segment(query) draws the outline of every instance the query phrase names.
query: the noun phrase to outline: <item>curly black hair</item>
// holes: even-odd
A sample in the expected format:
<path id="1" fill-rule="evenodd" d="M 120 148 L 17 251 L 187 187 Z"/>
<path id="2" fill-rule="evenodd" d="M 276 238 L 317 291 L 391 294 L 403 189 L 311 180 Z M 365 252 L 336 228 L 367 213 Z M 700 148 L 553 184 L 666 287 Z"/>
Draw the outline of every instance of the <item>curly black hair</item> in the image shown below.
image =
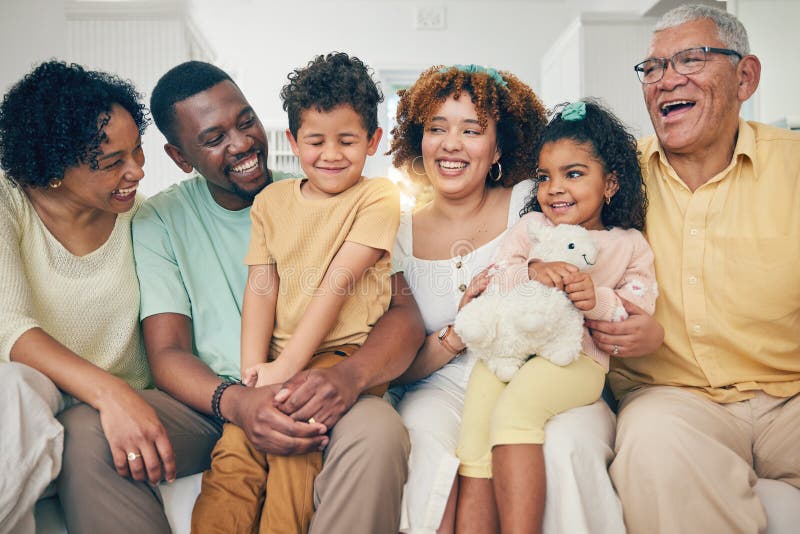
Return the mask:
<path id="1" fill-rule="evenodd" d="M 141 96 L 130 82 L 108 73 L 86 70 L 80 65 L 51 60 L 39 65 L 26 75 L 7 92 L 0 106 L 0 165 L 9 179 L 16 184 L 31 187 L 45 187 L 53 180 L 61 179 L 67 169 L 88 163 L 91 169 L 98 169 L 97 157 L 102 153 L 100 147 L 106 139 L 104 129 L 110 118 L 112 104 L 118 104 L 130 113 L 141 135 L 149 122 L 146 109 L 141 102 Z"/>
<path id="2" fill-rule="evenodd" d="M 383 101 L 383 94 L 372 77 L 372 70 L 358 58 L 342 52 L 332 52 L 326 55 L 318 55 L 304 67 L 296 69 L 287 76 L 289 81 L 281 90 L 280 96 L 283 102 L 283 109 L 288 112 L 289 129 L 295 138 L 301 125 L 301 115 L 304 110 L 313 109 L 322 112 L 327 112 L 343 104 L 350 105 L 360 117 L 369 137 L 378 129 L 378 104 Z"/>
<path id="3" fill-rule="evenodd" d="M 597 159 L 603 164 L 606 173 L 615 173 L 619 187 L 608 204 L 603 205 L 601 216 L 603 225 L 643 230 L 648 203 L 639 160 L 636 139 L 627 130 L 622 122 L 596 99 L 585 99 L 586 115 L 582 120 L 563 120 L 561 110 L 555 112 L 554 116 L 548 124 L 534 150 L 537 161 L 543 145 L 563 139 L 568 139 L 581 143 L 589 143 Z M 521 214 L 533 211 L 543 211 L 537 199 L 538 183 L 534 188 L 532 195 Z"/>
<path id="4" fill-rule="evenodd" d="M 193 60 L 182 63 L 172 68 L 161 77 L 154 88 L 150 100 L 150 108 L 155 124 L 169 142 L 174 145 L 178 145 L 174 124 L 174 108 L 175 104 L 204 91 L 224 81 L 235 83 L 225 71 L 207 62 Z"/>
<path id="5" fill-rule="evenodd" d="M 501 85 L 488 69 L 478 68 L 471 72 L 456 66 L 446 67 L 433 66 L 422 73 L 419 78 L 409 89 L 398 91 L 400 98 L 397 113 L 397 125 L 392 131 L 392 142 L 388 154 L 392 154 L 395 167 L 408 169 L 409 178 L 427 181 L 411 169 L 414 159 L 422 155 L 421 144 L 426 123 L 446 99 L 452 96 L 457 98 L 463 93 L 469 94 L 476 109 L 479 121 L 484 128 L 488 117 L 494 119 L 497 125 L 497 144 L 501 152 L 502 178 L 499 182 L 487 176 L 486 187 L 508 187 L 535 175 L 536 161 L 531 148 L 537 141 L 547 122 L 547 115 L 545 109 L 530 87 L 509 72 L 501 71 L 496 73 L 506 85 Z"/>

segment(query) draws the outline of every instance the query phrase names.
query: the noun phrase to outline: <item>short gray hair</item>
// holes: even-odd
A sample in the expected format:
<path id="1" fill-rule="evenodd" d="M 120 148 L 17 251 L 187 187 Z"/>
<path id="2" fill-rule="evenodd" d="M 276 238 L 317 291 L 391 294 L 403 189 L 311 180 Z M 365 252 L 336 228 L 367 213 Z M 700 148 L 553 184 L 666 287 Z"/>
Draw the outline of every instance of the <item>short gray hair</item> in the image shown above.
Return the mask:
<path id="1" fill-rule="evenodd" d="M 736 51 L 743 55 L 750 54 L 749 42 L 746 30 L 743 25 L 734 15 L 713 6 L 696 4 L 682 5 L 667 12 L 657 22 L 654 31 L 658 32 L 700 19 L 710 19 L 716 26 L 720 40 L 724 43 L 725 47 Z M 732 57 L 735 63 L 738 58 Z"/>

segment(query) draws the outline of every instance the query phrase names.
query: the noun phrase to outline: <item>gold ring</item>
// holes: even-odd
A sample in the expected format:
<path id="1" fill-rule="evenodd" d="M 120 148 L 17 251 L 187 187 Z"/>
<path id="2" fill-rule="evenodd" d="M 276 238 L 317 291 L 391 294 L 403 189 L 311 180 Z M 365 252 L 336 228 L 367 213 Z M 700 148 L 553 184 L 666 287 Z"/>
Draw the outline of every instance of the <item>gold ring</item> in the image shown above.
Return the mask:
<path id="1" fill-rule="evenodd" d="M 133 461 L 141 457 L 141 454 L 138 454 L 134 452 L 130 452 L 127 454 L 127 458 L 129 461 Z"/>
<path id="2" fill-rule="evenodd" d="M 314 417 L 310 417 L 308 420 L 308 423 L 310 424 L 314 424 L 316 423 L 316 419 L 315 421 Z"/>

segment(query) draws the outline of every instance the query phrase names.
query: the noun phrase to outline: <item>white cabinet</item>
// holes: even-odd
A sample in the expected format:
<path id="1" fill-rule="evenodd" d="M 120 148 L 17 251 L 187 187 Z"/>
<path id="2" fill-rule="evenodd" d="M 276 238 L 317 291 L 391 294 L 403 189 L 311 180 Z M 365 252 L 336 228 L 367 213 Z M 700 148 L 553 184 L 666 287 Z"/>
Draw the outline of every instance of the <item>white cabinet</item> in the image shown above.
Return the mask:
<path id="1" fill-rule="evenodd" d="M 646 57 L 655 19 L 642 17 L 635 14 L 613 14 L 583 13 L 567 27 L 542 58 L 540 95 L 547 106 L 551 107 L 559 103 L 587 97 L 599 97 L 619 117 L 628 125 L 636 137 L 652 134 L 652 129 L 642 96 L 640 83 L 633 69 L 634 65 Z"/>

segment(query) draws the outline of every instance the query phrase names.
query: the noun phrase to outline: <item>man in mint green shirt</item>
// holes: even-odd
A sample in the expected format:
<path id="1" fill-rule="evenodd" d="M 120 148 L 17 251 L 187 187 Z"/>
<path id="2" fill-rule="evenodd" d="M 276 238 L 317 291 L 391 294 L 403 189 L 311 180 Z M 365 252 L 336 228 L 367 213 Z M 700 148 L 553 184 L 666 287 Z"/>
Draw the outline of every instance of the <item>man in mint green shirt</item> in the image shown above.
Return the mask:
<path id="1" fill-rule="evenodd" d="M 273 180 L 266 164 L 268 150 L 263 126 L 235 83 L 221 70 L 206 63 L 192 61 L 177 66 L 163 76 L 152 93 L 151 108 L 156 123 L 167 139 L 166 152 L 184 172 L 200 174 L 152 197 L 139 209 L 133 224 L 134 250 L 141 287 L 141 315 L 145 342 L 155 382 L 166 393 L 164 403 L 183 404 L 193 409 L 163 422 L 170 436 L 193 436 L 192 455 L 174 444 L 179 476 L 207 469 L 210 457 L 186 465 L 181 457 L 197 457 L 196 449 L 210 451 L 219 436 L 222 421 L 240 425 L 256 448 L 266 453 L 290 455 L 325 449 L 325 462 L 314 489 L 315 513 L 310 532 L 397 532 L 409 444 L 407 434 L 396 412 L 381 398 L 360 395 L 362 391 L 395 378 L 410 364 L 424 337 L 420 315 L 401 274 L 393 277 L 393 302 L 360 350 L 333 368 L 301 372 L 279 388 L 230 386 L 229 377 L 239 377 L 241 304 L 248 271 L 243 262 L 250 235 L 250 206 L 255 195 Z M 326 425 L 308 421 L 296 413 L 317 413 L 326 412 Z M 137 498 L 136 509 L 150 510 L 161 505 L 154 499 Z"/>
<path id="2" fill-rule="evenodd" d="M 239 377 L 240 315 L 247 272 L 241 261 L 248 245 L 250 224 L 249 208 L 233 211 L 224 209 L 216 203 L 210 193 L 205 179 L 198 176 L 172 186 L 148 200 L 137 213 L 134 230 L 136 261 L 142 297 L 140 315 L 143 320 L 158 314 L 167 313 L 179 314 L 192 320 L 192 351 L 219 376 Z"/>
<path id="3" fill-rule="evenodd" d="M 240 316 L 247 270 L 242 261 L 250 241 L 250 206 L 237 210 L 228 210 L 218 204 L 210 193 L 207 180 L 199 175 L 170 187 L 147 200 L 137 213 L 135 221 L 135 247 L 142 298 L 140 316 L 142 320 L 159 313 L 175 313 L 191 318 L 194 336 L 193 352 L 220 376 L 239 378 Z M 275 173 L 280 180 L 291 176 Z"/>

